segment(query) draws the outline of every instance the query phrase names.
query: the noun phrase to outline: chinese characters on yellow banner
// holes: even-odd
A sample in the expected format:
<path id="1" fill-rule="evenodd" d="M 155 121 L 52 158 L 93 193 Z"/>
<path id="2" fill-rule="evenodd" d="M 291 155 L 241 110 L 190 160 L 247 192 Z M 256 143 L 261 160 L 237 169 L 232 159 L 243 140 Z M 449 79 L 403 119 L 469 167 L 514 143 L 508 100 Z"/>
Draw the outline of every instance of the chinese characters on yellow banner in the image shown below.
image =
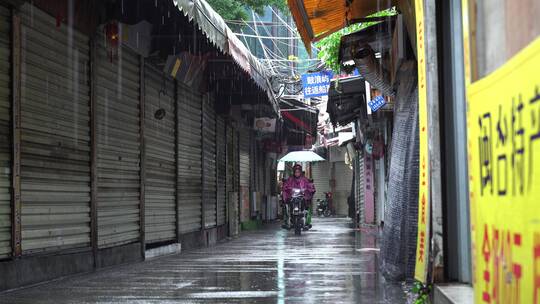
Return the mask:
<path id="1" fill-rule="evenodd" d="M 427 95 L 426 76 L 424 20 L 423 0 L 415 0 L 416 24 L 416 28 L 418 63 L 418 80 L 419 124 L 419 153 L 420 159 L 418 209 L 418 226 L 416 255 L 415 274 L 415 279 L 425 283 L 427 272 L 427 264 L 429 256 L 429 164 L 428 141 L 427 114 Z"/>
<path id="2" fill-rule="evenodd" d="M 503 66 L 487 77 L 467 87 L 468 103 L 469 175 L 474 267 L 474 283 L 475 303 L 540 303 L 540 73 L 540 39 L 537 39 Z"/>

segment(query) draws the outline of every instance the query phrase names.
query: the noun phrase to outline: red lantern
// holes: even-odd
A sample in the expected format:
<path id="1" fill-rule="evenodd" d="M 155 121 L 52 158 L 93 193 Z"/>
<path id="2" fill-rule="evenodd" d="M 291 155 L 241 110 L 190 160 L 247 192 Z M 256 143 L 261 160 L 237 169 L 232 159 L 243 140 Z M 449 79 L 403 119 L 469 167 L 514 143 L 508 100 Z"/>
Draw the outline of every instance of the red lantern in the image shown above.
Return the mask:
<path id="1" fill-rule="evenodd" d="M 109 58 L 112 63 L 113 59 L 117 59 L 118 57 L 119 35 L 119 25 L 117 21 L 111 21 L 104 26 L 104 31 L 106 42 L 106 47 L 108 52 Z"/>

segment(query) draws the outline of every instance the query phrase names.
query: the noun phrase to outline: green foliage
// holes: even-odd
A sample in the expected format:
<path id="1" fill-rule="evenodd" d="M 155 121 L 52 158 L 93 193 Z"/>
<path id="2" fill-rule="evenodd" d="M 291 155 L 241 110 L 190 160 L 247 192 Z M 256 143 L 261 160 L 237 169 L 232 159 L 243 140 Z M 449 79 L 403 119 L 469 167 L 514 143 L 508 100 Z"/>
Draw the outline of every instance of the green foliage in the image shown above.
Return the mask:
<path id="1" fill-rule="evenodd" d="M 317 49 L 319 47 L 318 58 L 325 63 L 326 67 L 330 69 L 335 73 L 340 73 L 342 66 L 338 59 L 339 53 L 340 43 L 342 36 L 350 34 L 366 28 L 373 25 L 379 22 L 365 22 L 351 25 L 322 39 L 316 43 Z M 369 17 L 373 17 L 392 16 L 397 14 L 395 8 L 385 10 L 381 11 L 369 16 Z"/>
<path id="2" fill-rule="evenodd" d="M 248 15 L 246 9 L 252 9 L 256 13 L 260 15 L 264 15 L 264 8 L 267 6 L 272 6 L 283 12 L 288 12 L 287 6 L 285 0 L 215 0 L 207 0 L 214 10 L 219 14 L 226 20 L 248 20 Z"/>
<path id="3" fill-rule="evenodd" d="M 422 283 L 418 281 L 416 281 L 413 285 L 411 291 L 414 295 L 415 294 L 416 298 L 413 303 L 416 304 L 430 304 L 429 297 L 432 289 L 431 285 L 425 285 Z"/>

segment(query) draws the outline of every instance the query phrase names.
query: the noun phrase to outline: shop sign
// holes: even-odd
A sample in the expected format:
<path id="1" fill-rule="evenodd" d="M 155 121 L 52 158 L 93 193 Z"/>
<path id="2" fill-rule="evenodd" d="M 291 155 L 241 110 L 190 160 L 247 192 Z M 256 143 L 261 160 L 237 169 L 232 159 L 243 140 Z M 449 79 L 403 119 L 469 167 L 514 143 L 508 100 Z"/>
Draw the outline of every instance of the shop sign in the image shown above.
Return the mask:
<path id="1" fill-rule="evenodd" d="M 468 103 L 467 108 L 469 190 L 471 215 L 474 291 L 475 303 L 540 303 L 540 77 L 538 73 L 540 69 L 540 37 L 497 70 L 488 76 L 474 83 L 467 88 Z"/>
<path id="2" fill-rule="evenodd" d="M 254 124 L 253 128 L 257 131 L 265 133 L 274 133 L 276 128 L 276 120 L 275 118 L 265 117 L 258 117 L 254 119 Z"/>
<path id="3" fill-rule="evenodd" d="M 430 203 L 429 180 L 429 156 L 428 143 L 427 102 L 426 67 L 425 54 L 424 15 L 423 5 L 423 0 L 415 0 L 416 24 L 416 28 L 418 63 L 418 96 L 419 128 L 419 159 L 420 163 L 419 170 L 418 214 L 418 224 L 415 275 L 415 279 L 425 283 L 427 276 L 427 269 L 430 245 L 429 238 Z"/>
<path id="4" fill-rule="evenodd" d="M 369 107 L 370 107 L 372 112 L 376 112 L 378 110 L 386 104 L 386 101 L 382 95 L 378 95 L 372 100 L 368 102 Z"/>
<path id="5" fill-rule="evenodd" d="M 303 74 L 301 78 L 302 82 L 302 86 L 304 97 L 305 98 L 317 97 L 322 96 L 327 96 L 331 80 L 333 76 L 332 72 L 328 71 L 322 71 L 322 72 Z"/>

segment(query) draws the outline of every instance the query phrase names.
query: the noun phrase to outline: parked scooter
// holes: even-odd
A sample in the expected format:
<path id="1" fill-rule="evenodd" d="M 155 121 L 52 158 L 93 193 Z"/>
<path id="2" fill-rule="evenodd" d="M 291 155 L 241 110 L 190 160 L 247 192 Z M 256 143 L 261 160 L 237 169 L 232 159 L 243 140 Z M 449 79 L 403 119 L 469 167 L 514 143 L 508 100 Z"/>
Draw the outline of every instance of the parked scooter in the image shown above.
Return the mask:
<path id="1" fill-rule="evenodd" d="M 320 216 L 328 217 L 332 215 L 332 213 L 330 207 L 330 201 L 332 196 L 331 192 L 325 192 L 325 199 L 322 200 L 320 199 L 317 200 L 317 214 L 320 218 Z"/>

